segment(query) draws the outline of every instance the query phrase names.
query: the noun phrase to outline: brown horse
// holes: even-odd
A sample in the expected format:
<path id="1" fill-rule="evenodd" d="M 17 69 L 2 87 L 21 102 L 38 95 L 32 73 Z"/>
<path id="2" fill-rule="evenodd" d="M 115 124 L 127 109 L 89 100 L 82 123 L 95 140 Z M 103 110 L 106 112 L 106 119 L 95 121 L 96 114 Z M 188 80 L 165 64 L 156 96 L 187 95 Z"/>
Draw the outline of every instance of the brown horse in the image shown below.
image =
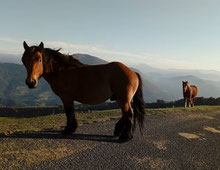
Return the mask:
<path id="1" fill-rule="evenodd" d="M 194 107 L 194 103 L 196 96 L 197 98 L 198 92 L 198 87 L 194 85 L 189 85 L 188 81 L 182 81 L 183 89 L 183 94 L 185 107 L 187 107 L 188 104 L 188 107 L 192 107 L 190 106 Z"/>
<path id="2" fill-rule="evenodd" d="M 44 44 L 41 42 L 39 46 L 33 46 L 29 47 L 25 40 L 23 44 L 25 50 L 22 57 L 22 61 L 27 71 L 27 76 L 26 83 L 29 88 L 36 88 L 38 84 L 38 79 L 42 77 L 49 83 L 53 92 L 60 97 L 63 103 L 67 119 L 67 125 L 62 133 L 65 135 L 69 135 L 77 129 L 77 121 L 74 112 L 74 101 L 92 105 L 101 103 L 109 99 L 116 100 L 122 111 L 122 117 L 115 125 L 114 135 L 123 141 L 127 141 L 132 139 L 135 127 L 135 123 L 137 119 L 141 131 L 142 133 L 145 112 L 144 107 L 144 103 L 142 91 L 142 81 L 140 75 L 127 67 L 123 64 L 118 62 L 114 62 L 102 65 L 85 65 L 71 55 L 65 55 L 60 53 L 59 50 L 55 50 L 48 48 L 44 48 Z M 132 110 L 131 103 L 132 97 L 134 110 Z"/>

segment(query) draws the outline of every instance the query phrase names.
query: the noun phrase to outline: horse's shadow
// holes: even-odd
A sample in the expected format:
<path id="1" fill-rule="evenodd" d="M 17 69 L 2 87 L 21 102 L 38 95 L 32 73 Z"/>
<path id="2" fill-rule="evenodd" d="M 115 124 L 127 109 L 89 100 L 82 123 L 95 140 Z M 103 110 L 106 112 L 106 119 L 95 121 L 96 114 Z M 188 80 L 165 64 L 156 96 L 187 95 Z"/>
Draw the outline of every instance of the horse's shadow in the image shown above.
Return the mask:
<path id="1" fill-rule="evenodd" d="M 69 136 L 63 136 L 60 131 L 56 131 L 46 130 L 47 131 L 35 132 L 17 133 L 6 136 L 1 134 L 0 137 L 1 138 L 16 139 L 14 138 L 25 139 L 55 139 L 59 140 L 68 139 L 79 140 L 92 141 L 103 142 L 118 143 L 122 143 L 121 141 L 116 138 L 115 138 L 111 135 L 107 135 L 91 134 L 87 134 L 75 133 Z"/>

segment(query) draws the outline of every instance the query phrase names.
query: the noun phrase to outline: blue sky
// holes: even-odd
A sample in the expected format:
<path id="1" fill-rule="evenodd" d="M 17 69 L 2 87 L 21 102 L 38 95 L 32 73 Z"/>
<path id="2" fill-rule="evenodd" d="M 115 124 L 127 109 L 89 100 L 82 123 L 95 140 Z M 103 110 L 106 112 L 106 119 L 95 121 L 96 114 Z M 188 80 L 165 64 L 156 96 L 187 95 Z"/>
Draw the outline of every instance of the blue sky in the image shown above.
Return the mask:
<path id="1" fill-rule="evenodd" d="M 143 64 L 144 63 L 154 67 L 163 68 L 190 69 L 199 69 L 220 70 L 220 0 L 71 0 L 62 1 L 60 0 L 40 0 L 36 1 L 30 0 L 22 0 L 16 1 L 8 0 L 6 1 L 1 1 L 0 12 L 0 53 L 19 54 L 23 54 L 23 48 L 22 44 L 25 39 L 29 45 L 38 44 L 43 41 L 46 47 L 57 48 L 62 48 L 64 53 L 84 53 L 91 54 L 109 61 L 113 61 L 117 60 L 129 65 Z"/>

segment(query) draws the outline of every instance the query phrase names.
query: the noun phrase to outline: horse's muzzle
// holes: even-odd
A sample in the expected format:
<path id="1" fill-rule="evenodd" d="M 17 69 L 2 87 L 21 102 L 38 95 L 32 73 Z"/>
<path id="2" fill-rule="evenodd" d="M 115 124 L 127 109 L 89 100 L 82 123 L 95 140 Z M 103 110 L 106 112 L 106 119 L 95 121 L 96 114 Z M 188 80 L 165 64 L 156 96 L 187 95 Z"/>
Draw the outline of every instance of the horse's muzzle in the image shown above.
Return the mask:
<path id="1" fill-rule="evenodd" d="M 31 89 L 36 88 L 38 83 L 38 81 L 34 79 L 30 80 L 26 79 L 26 85 Z"/>

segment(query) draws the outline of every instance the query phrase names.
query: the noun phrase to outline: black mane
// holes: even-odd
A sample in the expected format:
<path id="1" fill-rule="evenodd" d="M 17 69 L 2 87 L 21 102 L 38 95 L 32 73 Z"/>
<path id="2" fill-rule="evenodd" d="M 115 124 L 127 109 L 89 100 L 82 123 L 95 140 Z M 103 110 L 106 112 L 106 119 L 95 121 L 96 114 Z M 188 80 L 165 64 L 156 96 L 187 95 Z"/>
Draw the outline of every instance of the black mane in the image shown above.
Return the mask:
<path id="1" fill-rule="evenodd" d="M 43 60 L 44 68 L 46 68 L 46 70 L 50 69 L 50 72 L 54 72 L 60 69 L 61 68 L 70 68 L 81 67 L 85 65 L 82 63 L 77 59 L 72 56 L 74 55 L 66 55 L 59 52 L 59 50 L 55 50 L 48 48 L 44 48 L 43 56 Z"/>

